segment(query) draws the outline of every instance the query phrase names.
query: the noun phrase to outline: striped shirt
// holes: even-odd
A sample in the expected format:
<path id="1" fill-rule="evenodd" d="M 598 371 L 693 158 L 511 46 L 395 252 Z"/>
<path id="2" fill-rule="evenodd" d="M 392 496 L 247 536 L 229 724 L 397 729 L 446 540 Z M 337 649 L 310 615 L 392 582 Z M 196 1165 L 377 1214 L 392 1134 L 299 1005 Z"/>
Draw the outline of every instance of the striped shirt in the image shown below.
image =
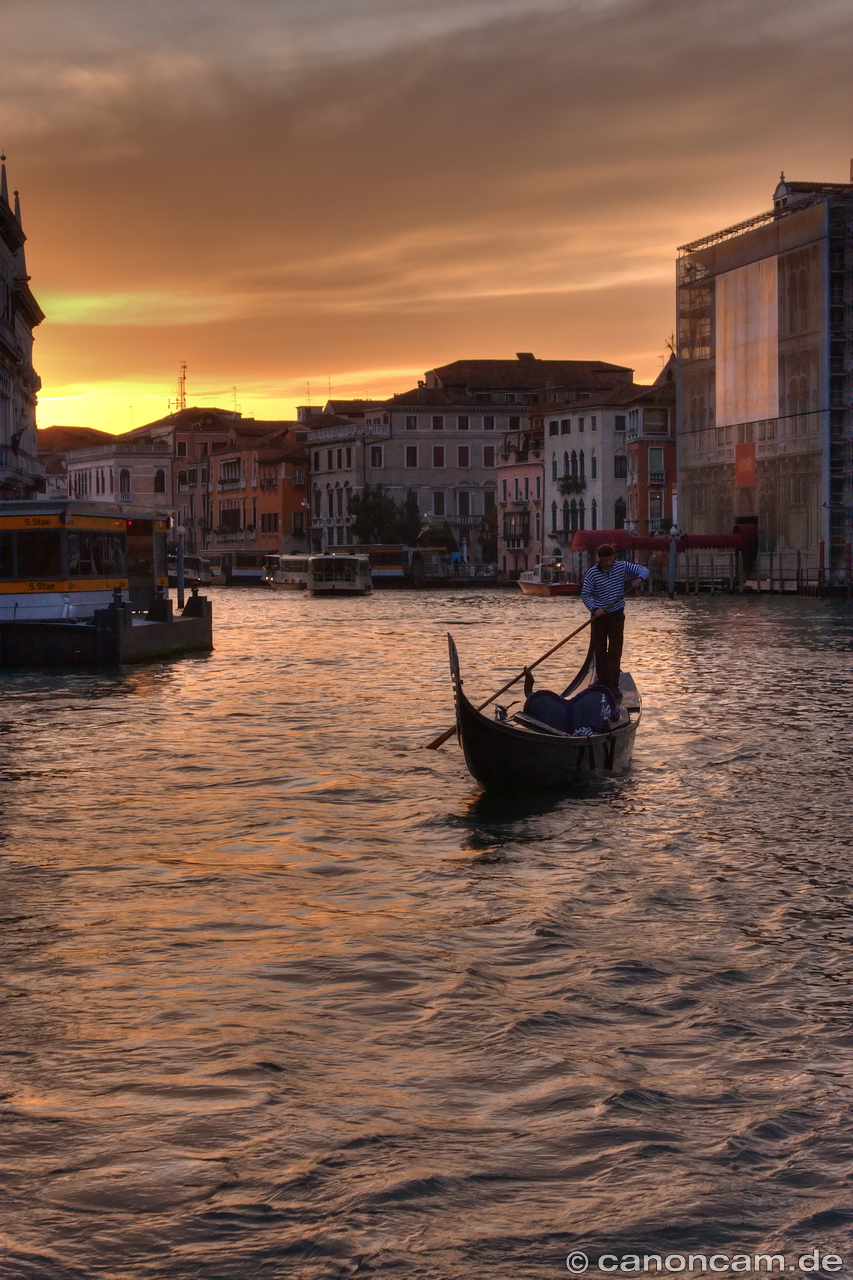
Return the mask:
<path id="1" fill-rule="evenodd" d="M 597 564 L 590 568 L 585 575 L 581 595 L 584 603 L 591 613 L 602 607 L 608 614 L 624 608 L 626 587 L 636 578 L 648 580 L 648 569 L 635 563 L 616 560 L 608 572 L 603 572 Z"/>

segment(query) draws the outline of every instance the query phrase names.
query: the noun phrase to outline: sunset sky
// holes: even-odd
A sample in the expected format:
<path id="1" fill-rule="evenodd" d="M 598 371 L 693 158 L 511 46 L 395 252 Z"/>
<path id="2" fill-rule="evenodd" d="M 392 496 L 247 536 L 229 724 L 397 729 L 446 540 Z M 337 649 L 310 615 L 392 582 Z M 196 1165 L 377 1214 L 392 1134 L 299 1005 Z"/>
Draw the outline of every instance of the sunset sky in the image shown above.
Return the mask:
<path id="1" fill-rule="evenodd" d="M 291 417 L 295 404 L 338 396 L 387 395 L 411 387 L 424 370 L 459 358 L 514 356 L 601 359 L 634 366 L 641 381 L 656 376 L 672 326 L 675 246 L 769 208 L 780 168 L 791 178 L 846 182 L 853 148 L 850 69 L 853 10 L 848 0 L 382 0 L 6 0 L 0 10 L 0 134 L 12 187 L 20 187 L 32 287 L 48 317 L 37 333 L 35 363 L 44 383 L 38 421 L 125 430 L 165 414 L 182 359 L 188 363 L 188 403 L 233 406 L 258 417 Z"/>

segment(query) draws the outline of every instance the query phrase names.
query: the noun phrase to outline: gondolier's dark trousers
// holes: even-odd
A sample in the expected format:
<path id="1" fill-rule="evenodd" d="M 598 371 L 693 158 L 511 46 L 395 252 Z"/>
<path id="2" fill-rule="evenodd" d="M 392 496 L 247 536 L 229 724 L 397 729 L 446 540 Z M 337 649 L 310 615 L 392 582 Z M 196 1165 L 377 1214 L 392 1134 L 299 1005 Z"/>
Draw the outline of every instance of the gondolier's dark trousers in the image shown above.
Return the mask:
<path id="1" fill-rule="evenodd" d="M 624 631 L 625 608 L 591 619 L 591 634 L 596 664 L 597 680 L 611 688 L 614 692 L 618 690 Z"/>

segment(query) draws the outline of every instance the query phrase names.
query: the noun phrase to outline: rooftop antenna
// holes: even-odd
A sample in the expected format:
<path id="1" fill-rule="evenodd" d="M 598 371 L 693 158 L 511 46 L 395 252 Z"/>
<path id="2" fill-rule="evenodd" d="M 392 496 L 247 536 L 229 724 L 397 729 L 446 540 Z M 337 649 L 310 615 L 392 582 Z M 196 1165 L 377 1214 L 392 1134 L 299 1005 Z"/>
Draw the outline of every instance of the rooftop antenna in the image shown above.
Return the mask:
<path id="1" fill-rule="evenodd" d="M 234 413 L 237 414 L 237 389 L 236 385 L 232 386 L 233 404 Z"/>
<path id="2" fill-rule="evenodd" d="M 180 365 L 177 389 L 176 411 L 186 410 L 186 380 L 187 366 L 186 361 L 181 361 Z"/>
<path id="3" fill-rule="evenodd" d="M 309 380 L 306 385 L 307 387 L 307 393 L 308 407 L 311 408 L 311 399 L 310 384 Z"/>

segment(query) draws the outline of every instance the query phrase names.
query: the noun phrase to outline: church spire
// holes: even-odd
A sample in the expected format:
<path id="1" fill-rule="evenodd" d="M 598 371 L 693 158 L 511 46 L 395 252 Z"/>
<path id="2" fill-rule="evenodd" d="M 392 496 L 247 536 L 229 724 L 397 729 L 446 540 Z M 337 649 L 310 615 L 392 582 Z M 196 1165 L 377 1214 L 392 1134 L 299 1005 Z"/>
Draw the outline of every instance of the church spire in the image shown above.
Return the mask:
<path id="1" fill-rule="evenodd" d="M 5 154 L 0 155 L 0 199 L 8 205 L 8 188 L 5 161 Z"/>
<path id="2" fill-rule="evenodd" d="M 14 215 L 19 225 L 21 225 L 21 214 L 19 193 L 16 189 L 14 192 Z"/>

